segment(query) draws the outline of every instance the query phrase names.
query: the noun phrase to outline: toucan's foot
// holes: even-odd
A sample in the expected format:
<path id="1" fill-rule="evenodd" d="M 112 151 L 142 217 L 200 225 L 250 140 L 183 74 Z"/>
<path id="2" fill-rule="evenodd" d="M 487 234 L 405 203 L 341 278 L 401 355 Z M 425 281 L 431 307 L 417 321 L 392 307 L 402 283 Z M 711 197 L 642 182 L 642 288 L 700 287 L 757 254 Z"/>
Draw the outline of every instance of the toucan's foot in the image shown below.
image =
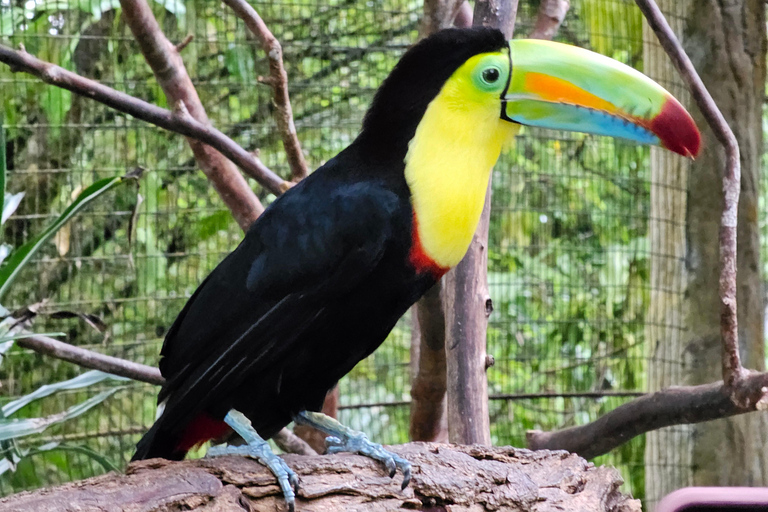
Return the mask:
<path id="1" fill-rule="evenodd" d="M 391 478 L 395 476 L 398 469 L 403 473 L 402 490 L 407 487 L 411 478 L 411 465 L 407 460 L 383 448 L 381 444 L 370 441 L 364 433 L 348 428 L 337 421 L 321 413 L 303 411 L 294 417 L 295 422 L 311 426 L 331 435 L 326 440 L 328 453 L 350 452 L 363 455 L 383 463 L 387 469 Z"/>
<path id="2" fill-rule="evenodd" d="M 289 468 L 283 459 L 275 455 L 268 443 L 258 435 L 247 418 L 236 410 L 231 410 L 225 418 L 225 422 L 237 432 L 248 444 L 237 446 L 228 446 L 222 445 L 213 447 L 208 450 L 206 456 L 240 455 L 253 458 L 269 468 L 276 478 L 281 489 L 286 503 L 290 512 L 295 512 L 295 499 L 299 486 L 299 479 L 295 472 Z"/>
<path id="3" fill-rule="evenodd" d="M 403 480 L 401 488 L 404 489 L 408 486 L 411 476 L 411 465 L 407 460 L 383 448 L 381 444 L 370 441 L 364 433 L 352 431 L 355 434 L 340 437 L 334 436 L 330 436 L 326 438 L 327 450 L 329 454 L 343 452 L 348 452 L 357 453 L 368 457 L 383 463 L 388 470 L 390 478 L 394 477 L 398 468 L 403 473 Z"/>

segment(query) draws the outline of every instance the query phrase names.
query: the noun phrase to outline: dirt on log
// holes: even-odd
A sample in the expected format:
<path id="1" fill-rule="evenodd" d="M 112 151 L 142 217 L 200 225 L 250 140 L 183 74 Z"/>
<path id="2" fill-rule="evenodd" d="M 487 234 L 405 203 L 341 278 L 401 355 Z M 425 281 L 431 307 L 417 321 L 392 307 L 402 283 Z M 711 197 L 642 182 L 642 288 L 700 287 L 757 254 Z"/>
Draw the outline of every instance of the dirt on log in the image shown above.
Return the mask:
<path id="1" fill-rule="evenodd" d="M 410 460 L 413 465 L 413 477 L 410 487 L 401 492 L 399 473 L 394 481 L 386 476 L 382 467 L 368 459 L 357 455 L 308 456 L 286 455 L 285 459 L 301 478 L 296 510 L 318 512 L 345 511 L 380 512 L 411 510 L 428 510 L 433 512 L 532 511 L 585 511 L 640 512 L 640 503 L 619 491 L 622 480 L 617 471 L 611 468 L 594 466 L 576 455 L 558 451 L 532 451 L 507 447 L 461 446 L 424 443 L 412 443 L 393 447 L 393 451 Z M 223 457 L 176 462 L 155 459 L 129 464 L 125 474 L 109 474 L 52 488 L 18 494 L 0 499 L 0 511 L 140 511 L 167 512 L 185 510 L 216 512 L 245 510 L 270 512 L 286 510 L 273 476 L 256 461 L 241 457 Z"/>

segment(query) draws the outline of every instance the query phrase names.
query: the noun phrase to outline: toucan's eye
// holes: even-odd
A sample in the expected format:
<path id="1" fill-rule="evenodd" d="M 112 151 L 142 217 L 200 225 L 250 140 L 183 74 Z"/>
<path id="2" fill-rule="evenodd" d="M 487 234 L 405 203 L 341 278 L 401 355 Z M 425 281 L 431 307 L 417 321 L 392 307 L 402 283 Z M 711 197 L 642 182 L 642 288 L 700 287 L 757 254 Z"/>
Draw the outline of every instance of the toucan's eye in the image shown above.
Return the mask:
<path id="1" fill-rule="evenodd" d="M 488 84 L 494 84 L 499 80 L 500 76 L 500 72 L 498 68 L 494 67 L 484 69 L 482 73 L 482 80 Z"/>

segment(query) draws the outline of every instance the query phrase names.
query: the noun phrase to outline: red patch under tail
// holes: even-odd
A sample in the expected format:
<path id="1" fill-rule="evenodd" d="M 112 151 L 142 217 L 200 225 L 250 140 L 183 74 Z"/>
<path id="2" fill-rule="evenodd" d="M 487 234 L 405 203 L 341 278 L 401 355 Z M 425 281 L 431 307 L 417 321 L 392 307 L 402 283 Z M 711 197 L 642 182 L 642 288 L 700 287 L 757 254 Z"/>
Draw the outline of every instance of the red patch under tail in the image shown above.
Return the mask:
<path id="1" fill-rule="evenodd" d="M 221 438 L 233 430 L 222 420 L 216 419 L 205 413 L 201 413 L 190 423 L 176 447 L 177 450 L 186 452 L 209 440 Z"/>

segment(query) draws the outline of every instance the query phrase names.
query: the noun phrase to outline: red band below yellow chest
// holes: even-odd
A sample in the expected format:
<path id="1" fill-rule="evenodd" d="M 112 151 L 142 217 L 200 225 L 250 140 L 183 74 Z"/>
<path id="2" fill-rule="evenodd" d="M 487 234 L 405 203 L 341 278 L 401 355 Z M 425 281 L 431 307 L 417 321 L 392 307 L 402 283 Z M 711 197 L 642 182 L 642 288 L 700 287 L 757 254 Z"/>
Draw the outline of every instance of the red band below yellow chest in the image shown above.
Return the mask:
<path id="1" fill-rule="evenodd" d="M 432 259 L 425 251 L 419 236 L 417 219 L 414 212 L 412 226 L 412 242 L 408 258 L 411 265 L 418 274 L 430 274 L 438 281 L 444 274 L 448 272 L 449 268 L 441 266 Z"/>

